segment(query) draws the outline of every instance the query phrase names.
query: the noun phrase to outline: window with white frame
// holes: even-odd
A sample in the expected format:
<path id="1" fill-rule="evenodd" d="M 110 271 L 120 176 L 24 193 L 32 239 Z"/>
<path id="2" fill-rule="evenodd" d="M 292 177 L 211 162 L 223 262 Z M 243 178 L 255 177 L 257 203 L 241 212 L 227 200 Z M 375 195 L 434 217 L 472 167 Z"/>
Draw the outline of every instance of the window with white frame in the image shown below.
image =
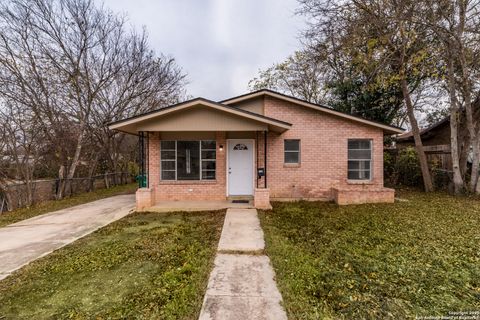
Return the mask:
<path id="1" fill-rule="evenodd" d="M 176 180 L 176 141 L 161 141 L 161 180 Z"/>
<path id="2" fill-rule="evenodd" d="M 216 167 L 216 142 L 211 140 L 207 141 L 201 141 L 201 180 L 211 180 L 215 179 Z"/>
<path id="3" fill-rule="evenodd" d="M 212 140 L 188 141 L 177 141 L 173 140 L 169 141 L 161 141 L 161 180 L 214 180 L 216 176 L 216 141 Z"/>
<path id="4" fill-rule="evenodd" d="M 368 139 L 348 139 L 348 180 L 371 180 L 372 156 L 372 141 Z"/>
<path id="5" fill-rule="evenodd" d="M 300 140 L 298 139 L 285 139 L 284 142 L 284 163 L 289 164 L 299 164 L 300 162 Z"/>

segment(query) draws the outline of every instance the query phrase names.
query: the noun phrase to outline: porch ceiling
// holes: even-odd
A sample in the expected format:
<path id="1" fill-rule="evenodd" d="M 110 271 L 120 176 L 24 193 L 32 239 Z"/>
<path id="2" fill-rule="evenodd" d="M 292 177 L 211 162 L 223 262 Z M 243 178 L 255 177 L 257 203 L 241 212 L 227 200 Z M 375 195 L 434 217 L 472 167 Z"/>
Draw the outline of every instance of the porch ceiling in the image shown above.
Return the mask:
<path id="1" fill-rule="evenodd" d="M 201 98 L 192 100 L 145 114 L 116 122 L 109 125 L 110 129 L 124 132 L 132 134 L 136 134 L 141 131 L 164 131 L 168 132 L 175 131 L 265 131 L 272 131 L 281 133 L 291 128 L 291 124 L 275 119 L 254 113 L 221 104 Z"/>

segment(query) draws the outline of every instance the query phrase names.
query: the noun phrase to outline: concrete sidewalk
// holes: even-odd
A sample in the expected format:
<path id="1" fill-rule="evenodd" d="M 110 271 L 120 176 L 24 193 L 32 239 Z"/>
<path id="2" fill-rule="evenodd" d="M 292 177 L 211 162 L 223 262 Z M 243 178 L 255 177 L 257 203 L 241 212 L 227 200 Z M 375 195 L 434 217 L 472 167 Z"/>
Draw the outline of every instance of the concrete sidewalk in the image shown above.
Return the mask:
<path id="1" fill-rule="evenodd" d="M 213 269 L 210 276 L 199 320 L 237 319 L 242 320 L 270 319 L 281 320 L 288 319 L 281 304 L 282 298 L 274 280 L 275 276 L 268 257 L 264 255 L 257 255 L 264 252 L 264 244 L 263 233 L 255 209 L 228 209 L 226 215 L 218 250 Z M 229 250 L 234 254 L 228 254 Z"/>
<path id="2" fill-rule="evenodd" d="M 38 216 L 9 225 L 0 229 L 0 280 L 6 277 L 23 266 L 100 228 L 129 214 L 135 207 L 135 195 L 121 195 L 103 199 Z"/>
<path id="3" fill-rule="evenodd" d="M 257 214 L 256 209 L 228 209 L 226 215 L 222 232 L 218 247 L 218 251 L 229 251 L 252 252 L 262 251 L 264 248 L 264 237 Z"/>

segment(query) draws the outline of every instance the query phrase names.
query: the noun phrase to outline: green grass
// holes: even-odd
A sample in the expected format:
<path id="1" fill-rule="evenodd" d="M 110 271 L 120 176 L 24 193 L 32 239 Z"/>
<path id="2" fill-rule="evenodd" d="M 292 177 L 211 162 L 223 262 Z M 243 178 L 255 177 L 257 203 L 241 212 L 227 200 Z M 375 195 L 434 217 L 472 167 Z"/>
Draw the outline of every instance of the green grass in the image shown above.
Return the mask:
<path id="1" fill-rule="evenodd" d="M 58 210 L 93 201 L 112 196 L 122 194 L 134 193 L 138 186 L 139 185 L 135 183 L 117 186 L 106 189 L 101 189 L 91 192 L 83 193 L 59 200 L 52 200 L 43 202 L 27 208 L 22 208 L 9 212 L 0 214 L 0 227 L 4 226 L 42 214 Z"/>
<path id="2" fill-rule="evenodd" d="M 404 319 L 419 316 L 447 315 L 453 311 L 480 311 L 480 201 L 476 198 L 455 198 L 442 193 L 427 194 L 405 190 L 398 195 L 407 201 L 400 201 L 393 204 L 376 204 L 339 207 L 332 203 L 299 202 L 295 203 L 274 203 L 272 211 L 261 212 L 260 216 L 266 238 L 266 250 L 276 271 L 277 281 L 290 319 Z"/>
<path id="3" fill-rule="evenodd" d="M 224 212 L 212 212 L 168 214 L 164 213 L 136 213 L 111 224 L 80 240 L 28 265 L 4 280 L 0 281 L 0 319 L 196 319 L 199 313 L 210 270 L 212 266 L 224 216 Z"/>

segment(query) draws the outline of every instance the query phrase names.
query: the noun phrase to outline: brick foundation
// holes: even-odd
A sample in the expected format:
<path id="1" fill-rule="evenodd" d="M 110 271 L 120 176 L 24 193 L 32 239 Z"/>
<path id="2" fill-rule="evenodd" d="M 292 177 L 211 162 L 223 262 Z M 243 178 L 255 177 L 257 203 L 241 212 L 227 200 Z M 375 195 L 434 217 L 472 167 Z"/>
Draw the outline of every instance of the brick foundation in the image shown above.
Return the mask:
<path id="1" fill-rule="evenodd" d="M 340 205 L 358 204 L 371 203 L 394 203 L 394 196 L 395 192 L 394 189 L 385 188 L 377 189 L 344 189 L 332 188 L 333 197 L 335 202 Z"/>
<path id="2" fill-rule="evenodd" d="M 255 188 L 254 201 L 254 207 L 258 209 L 268 210 L 273 208 L 272 207 L 270 203 L 270 191 L 267 187 L 267 189 L 263 188 Z"/>
<path id="3" fill-rule="evenodd" d="M 138 211 L 142 211 L 154 205 L 155 200 L 154 197 L 154 190 L 151 188 L 138 188 L 136 192 L 136 210 Z"/>

